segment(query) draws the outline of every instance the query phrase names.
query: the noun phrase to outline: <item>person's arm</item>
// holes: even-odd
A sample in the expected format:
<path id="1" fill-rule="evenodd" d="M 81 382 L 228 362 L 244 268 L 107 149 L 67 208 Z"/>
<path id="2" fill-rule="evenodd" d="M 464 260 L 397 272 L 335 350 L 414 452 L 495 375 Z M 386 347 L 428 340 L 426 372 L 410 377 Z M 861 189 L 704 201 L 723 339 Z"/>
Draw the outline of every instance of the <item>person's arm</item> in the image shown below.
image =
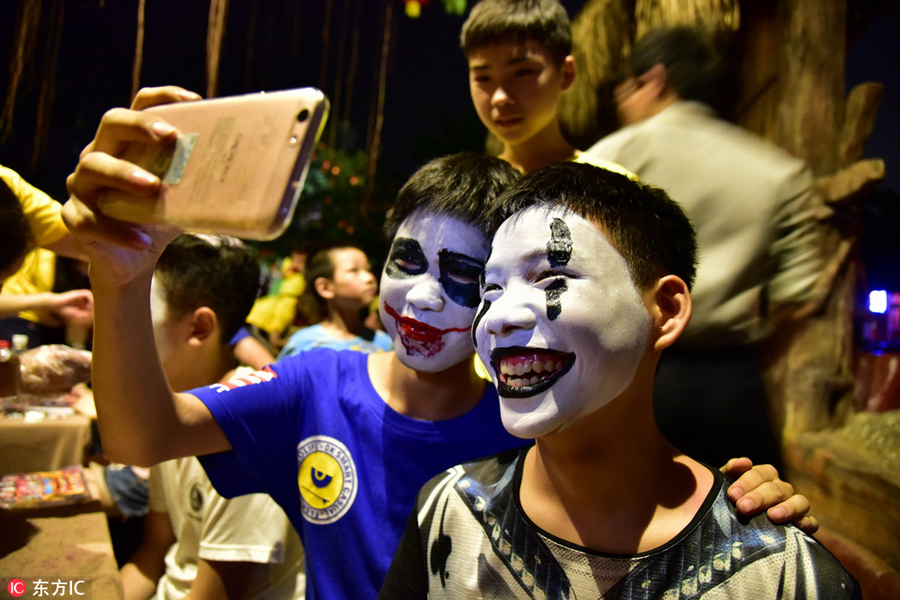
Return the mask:
<path id="1" fill-rule="evenodd" d="M 43 247 L 59 255 L 80 260 L 87 260 L 88 256 L 81 244 L 77 242 L 73 235 L 69 234 L 54 242 L 49 244 L 45 244 Z"/>
<path id="2" fill-rule="evenodd" d="M 129 560 L 120 570 L 120 574 L 123 585 L 124 600 L 149 600 L 156 592 L 158 582 L 165 572 L 165 556 L 171 545 L 176 542 L 176 538 L 167 513 L 155 511 L 149 511 L 145 519 L 142 543 Z"/>
<path id="3" fill-rule="evenodd" d="M 0 318 L 12 317 L 25 310 L 48 309 L 56 311 L 65 310 L 70 307 L 80 313 L 85 312 L 90 313 L 93 308 L 93 298 L 90 290 L 73 290 L 66 292 L 59 293 L 47 292 L 32 294 L 0 294 Z"/>
<path id="4" fill-rule="evenodd" d="M 769 318 L 776 324 L 787 324 L 807 318 L 821 308 L 829 287 L 828 273 L 823 252 L 823 225 L 817 220 L 816 211 L 820 203 L 809 168 L 798 162 L 795 172 L 783 180 L 779 190 L 782 201 L 773 217 L 774 237 L 770 250 L 773 272 L 767 284 Z"/>
<path id="5" fill-rule="evenodd" d="M 177 131 L 159 118 L 139 110 L 152 105 L 199 97 L 177 87 L 142 89 L 135 98 L 133 110 L 113 109 L 105 114 L 94 139 L 83 152 L 75 171 L 67 180 L 70 198 L 63 208 L 63 217 L 69 229 L 86 250 L 90 259 L 89 271 L 95 302 L 92 383 L 100 430 L 106 454 L 114 461 L 137 466 L 148 466 L 170 458 L 219 452 L 230 448 L 227 439 L 204 404 L 193 395 L 172 393 L 156 353 L 149 307 L 150 282 L 158 257 L 179 232 L 167 228 L 123 223 L 104 216 L 97 208 L 97 200 L 103 189 L 114 188 L 140 199 L 153 198 L 159 193 L 160 179 L 133 164 L 115 157 L 125 143 L 135 141 L 163 146 L 175 142 Z"/>
<path id="6" fill-rule="evenodd" d="M 247 586 L 251 578 L 251 572 L 261 566 L 253 562 L 229 561 L 211 561 L 200 559 L 198 563 L 197 575 L 186 598 L 192 600 L 214 600 L 225 599 L 236 600 L 245 597 Z"/>
<path id="7" fill-rule="evenodd" d="M 817 519 L 809 514 L 810 504 L 807 498 L 800 494 L 796 494 L 791 484 L 780 479 L 778 472 L 772 465 L 755 465 L 747 458 L 735 458 L 730 460 L 720 470 L 727 475 L 737 479 L 727 490 L 728 498 L 736 504 L 739 513 L 749 517 L 765 510 L 770 521 L 777 524 L 792 523 L 811 536 L 820 528 Z"/>
<path id="8" fill-rule="evenodd" d="M 240 363 L 251 367 L 254 369 L 259 370 L 266 366 L 275 362 L 275 357 L 261 342 L 251 335 L 249 335 L 239 340 L 234 346 L 233 351 L 235 357 Z"/>

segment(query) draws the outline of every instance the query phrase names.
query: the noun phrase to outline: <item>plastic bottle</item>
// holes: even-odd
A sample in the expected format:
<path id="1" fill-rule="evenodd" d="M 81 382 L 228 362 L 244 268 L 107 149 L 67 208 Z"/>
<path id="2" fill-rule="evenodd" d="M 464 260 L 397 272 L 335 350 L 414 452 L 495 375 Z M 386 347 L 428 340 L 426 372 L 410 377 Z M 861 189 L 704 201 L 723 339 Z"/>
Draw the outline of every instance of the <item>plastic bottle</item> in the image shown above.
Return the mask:
<path id="1" fill-rule="evenodd" d="M 16 380 L 16 392 L 15 396 L 7 398 L 4 402 L 4 412 L 8 414 L 11 413 L 21 413 L 25 411 L 28 400 L 22 392 L 21 383 L 21 368 L 19 355 L 28 350 L 29 337 L 24 334 L 14 334 L 11 336 L 12 342 L 12 352 L 15 358 Z"/>
<path id="2" fill-rule="evenodd" d="M 0 395 L 2 395 L 3 410 L 4 414 L 15 411 L 18 407 L 18 397 L 20 381 L 19 366 L 18 356 L 12 351 L 9 340 L 0 340 Z"/>

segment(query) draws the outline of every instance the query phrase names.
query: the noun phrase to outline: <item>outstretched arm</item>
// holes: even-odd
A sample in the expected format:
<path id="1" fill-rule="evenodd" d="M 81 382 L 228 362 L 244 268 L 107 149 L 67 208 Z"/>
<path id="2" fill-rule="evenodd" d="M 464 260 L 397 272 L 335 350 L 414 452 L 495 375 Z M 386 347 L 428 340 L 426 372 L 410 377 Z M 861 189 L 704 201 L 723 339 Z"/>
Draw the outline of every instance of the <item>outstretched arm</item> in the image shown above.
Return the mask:
<path id="1" fill-rule="evenodd" d="M 770 521 L 780 524 L 791 522 L 808 534 L 813 535 L 818 529 L 819 525 L 817 519 L 809 514 L 810 504 L 807 498 L 800 494 L 796 494 L 792 485 L 780 479 L 777 470 L 771 465 L 755 465 L 747 458 L 733 458 L 721 468 L 722 472 L 737 479 L 727 490 L 728 498 L 735 502 L 739 513 L 750 516 L 765 510 Z"/>
<path id="2" fill-rule="evenodd" d="M 82 312 L 90 313 L 93 307 L 91 291 L 87 290 L 72 290 L 64 293 L 45 292 L 33 294 L 0 294 L 0 318 L 15 316 L 21 311 L 39 309 L 50 309 L 54 311 L 63 311 L 70 308 Z"/>
<path id="3" fill-rule="evenodd" d="M 135 99 L 132 109 L 112 109 L 104 115 L 94 140 L 84 150 L 75 171 L 67 180 L 70 198 L 63 209 L 63 216 L 69 228 L 88 254 L 95 309 L 92 380 L 100 430 L 106 453 L 115 461 L 143 467 L 174 457 L 210 453 L 230 449 L 227 440 L 205 405 L 192 395 L 172 393 L 156 353 L 149 304 L 150 283 L 157 260 L 165 248 L 180 232 L 160 227 L 124 223 L 104 216 L 97 207 L 98 198 L 104 190 L 112 188 L 126 192 L 137 199 L 157 197 L 160 182 L 157 177 L 135 165 L 116 157 L 129 141 L 161 145 L 174 143 L 178 131 L 157 117 L 139 110 L 148 106 L 198 98 L 196 94 L 174 87 L 142 89 Z"/>

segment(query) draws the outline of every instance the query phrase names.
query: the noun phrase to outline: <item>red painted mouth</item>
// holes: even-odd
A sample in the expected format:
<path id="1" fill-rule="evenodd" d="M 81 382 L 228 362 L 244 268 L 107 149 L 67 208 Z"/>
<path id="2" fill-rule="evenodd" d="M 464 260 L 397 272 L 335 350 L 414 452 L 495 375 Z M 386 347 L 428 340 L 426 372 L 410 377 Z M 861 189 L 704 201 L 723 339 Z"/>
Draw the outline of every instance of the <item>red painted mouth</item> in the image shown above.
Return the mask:
<path id="1" fill-rule="evenodd" d="M 385 303 L 385 312 L 395 319 L 397 331 L 408 354 L 428 357 L 437 354 L 444 346 L 443 336 L 448 333 L 458 332 L 465 333 L 470 331 L 471 327 L 459 328 L 439 329 L 409 317 L 401 317 L 393 307 Z"/>

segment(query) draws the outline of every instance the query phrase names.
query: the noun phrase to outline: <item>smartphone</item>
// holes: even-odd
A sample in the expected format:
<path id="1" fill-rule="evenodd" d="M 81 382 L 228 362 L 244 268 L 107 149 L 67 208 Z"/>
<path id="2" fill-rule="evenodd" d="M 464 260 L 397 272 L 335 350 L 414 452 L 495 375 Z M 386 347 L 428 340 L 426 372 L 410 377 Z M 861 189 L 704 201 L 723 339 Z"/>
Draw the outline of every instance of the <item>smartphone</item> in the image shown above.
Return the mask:
<path id="1" fill-rule="evenodd" d="M 157 175 L 163 181 L 157 198 L 138 198 L 117 190 L 109 190 L 98 199 L 98 210 L 108 217 L 135 223 L 165 224 L 187 231 L 221 233 L 245 239 L 270 240 L 279 236 L 289 224 L 297 205 L 309 165 L 328 114 L 329 102 L 319 89 L 307 88 L 258 93 L 156 106 L 145 109 L 156 114 L 177 128 L 180 134 L 176 144 L 163 148 L 141 143 L 129 143 L 119 156 Z"/>

